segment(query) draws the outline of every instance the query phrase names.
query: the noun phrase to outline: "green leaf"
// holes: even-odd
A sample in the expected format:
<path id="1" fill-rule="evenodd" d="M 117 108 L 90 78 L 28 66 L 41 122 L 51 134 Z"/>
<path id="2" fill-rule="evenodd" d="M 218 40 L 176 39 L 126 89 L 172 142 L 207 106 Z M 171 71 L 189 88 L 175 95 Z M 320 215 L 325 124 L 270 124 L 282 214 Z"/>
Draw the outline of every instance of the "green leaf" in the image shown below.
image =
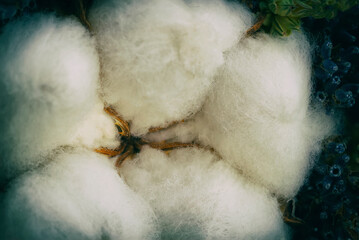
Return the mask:
<path id="1" fill-rule="evenodd" d="M 310 16 L 312 11 L 312 6 L 308 4 L 303 1 L 297 0 L 270 0 L 268 3 L 268 7 L 271 12 L 277 15 L 284 16 L 299 18 Z"/>
<path id="2" fill-rule="evenodd" d="M 345 11 L 358 4 L 359 4 L 359 1 L 357 0 L 338 0 L 336 4 L 337 8 L 341 11 Z"/>
<path id="3" fill-rule="evenodd" d="M 321 18 L 331 19 L 337 15 L 338 10 L 345 11 L 359 3 L 359 0 L 260 0 L 259 4 L 261 15 L 265 17 L 262 27 L 265 31 L 278 36 L 289 36 L 293 30 L 300 30 L 300 19 L 306 17 L 312 17 L 316 19 L 323 19 Z"/>
<path id="4" fill-rule="evenodd" d="M 270 31 L 271 34 L 281 36 L 288 36 L 291 34 L 292 30 L 300 30 L 300 21 L 298 18 L 286 17 L 275 15 L 273 19 L 272 25 Z"/>
<path id="5" fill-rule="evenodd" d="M 287 16 L 295 7 L 294 1 L 292 0 L 270 0 L 268 3 L 268 7 L 272 13 L 282 16 Z"/>

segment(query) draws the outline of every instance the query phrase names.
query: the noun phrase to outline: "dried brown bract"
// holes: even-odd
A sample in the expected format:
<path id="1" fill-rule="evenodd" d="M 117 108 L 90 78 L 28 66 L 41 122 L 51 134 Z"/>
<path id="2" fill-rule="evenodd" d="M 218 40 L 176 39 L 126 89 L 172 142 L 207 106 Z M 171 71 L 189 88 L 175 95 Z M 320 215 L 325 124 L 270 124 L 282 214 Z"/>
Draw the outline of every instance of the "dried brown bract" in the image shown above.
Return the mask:
<path id="1" fill-rule="evenodd" d="M 143 137 L 134 136 L 131 134 L 130 127 L 129 123 L 121 118 L 119 114 L 111 107 L 105 107 L 104 111 L 112 117 L 118 130 L 118 133 L 121 137 L 121 145 L 115 149 L 101 148 L 95 149 L 96 152 L 113 157 L 117 156 L 116 167 L 120 167 L 123 162 L 129 157 L 131 157 L 135 154 L 139 153 L 144 145 L 147 145 L 153 148 L 164 151 L 170 151 L 179 148 L 194 147 L 207 149 L 215 152 L 214 148 L 203 146 L 193 142 L 190 143 L 172 142 L 163 141 L 159 142 L 152 142 L 146 139 L 146 135 Z M 176 121 L 170 124 L 168 127 L 164 128 L 157 127 L 149 129 L 148 133 L 151 133 L 159 131 L 165 130 L 176 125 L 184 122 L 184 120 L 180 121 Z"/>

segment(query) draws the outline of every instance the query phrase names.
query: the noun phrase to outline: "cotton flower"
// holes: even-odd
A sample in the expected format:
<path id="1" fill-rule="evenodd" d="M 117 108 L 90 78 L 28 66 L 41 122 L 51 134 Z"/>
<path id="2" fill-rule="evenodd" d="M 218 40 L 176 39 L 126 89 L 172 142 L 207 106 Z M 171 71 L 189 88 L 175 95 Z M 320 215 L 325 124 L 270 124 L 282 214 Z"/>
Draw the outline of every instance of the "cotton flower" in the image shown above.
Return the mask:
<path id="1" fill-rule="evenodd" d="M 220 0 L 202 1 L 162 0 L 118 1 L 108 0 L 95 2 L 90 12 L 90 21 L 97 38 L 102 67 L 102 77 L 101 86 L 104 100 L 113 107 L 126 120 L 131 122 L 132 131 L 133 135 L 142 135 L 151 127 L 165 126 L 173 121 L 188 117 L 199 110 L 213 81 L 213 77 L 218 67 L 224 63 L 223 52 L 238 42 L 247 28 L 251 25 L 252 17 L 244 8 L 236 4 L 227 4 Z"/>
<path id="2" fill-rule="evenodd" d="M 100 102 L 97 96 L 97 88 L 99 73 L 99 61 L 94 42 L 84 27 L 77 21 L 73 19 L 60 19 L 51 14 L 37 14 L 32 16 L 25 16 L 7 24 L 4 28 L 0 37 L 0 105 L 0 133 L 0 151 L 1 155 L 0 164 L 0 181 L 14 176 L 19 172 L 27 170 L 40 164 L 46 160 L 45 156 L 59 146 L 68 144 L 70 140 L 74 138 L 73 132 L 77 127 L 78 122 L 84 120 L 86 114 L 90 112 L 94 105 Z"/>
<path id="3" fill-rule="evenodd" d="M 149 205 L 129 188 L 120 177 L 107 158 L 91 151 L 79 149 L 57 153 L 50 163 L 44 167 L 23 175 L 12 182 L 1 203 L 0 239 L 50 239 L 54 240 L 69 239 L 135 239 L 141 240 L 148 239 L 157 239 L 156 217 Z"/>
<path id="4" fill-rule="evenodd" d="M 121 170 L 121 174 L 130 187 L 148 201 L 154 210 L 160 225 L 162 239 L 284 239 L 286 235 L 276 200 L 264 189 L 249 183 L 244 179 L 232 168 L 209 151 L 193 148 L 174 150 L 167 155 L 160 151 L 145 147 L 136 158 L 125 162 Z"/>

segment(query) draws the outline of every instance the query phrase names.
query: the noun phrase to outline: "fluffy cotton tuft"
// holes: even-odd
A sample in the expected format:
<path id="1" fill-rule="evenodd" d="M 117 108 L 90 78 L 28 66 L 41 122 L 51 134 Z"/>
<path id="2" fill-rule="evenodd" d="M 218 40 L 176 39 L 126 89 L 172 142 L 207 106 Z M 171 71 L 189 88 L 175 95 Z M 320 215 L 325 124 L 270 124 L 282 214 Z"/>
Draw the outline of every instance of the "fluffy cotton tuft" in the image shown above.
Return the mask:
<path id="1" fill-rule="evenodd" d="M 122 115 L 124 119 L 132 122 L 132 132 L 136 135 L 145 134 L 150 127 L 164 126 L 175 120 L 179 120 L 185 118 L 199 110 L 211 85 L 215 71 L 224 61 L 223 52 L 235 44 L 251 24 L 252 20 L 250 13 L 238 5 L 226 3 L 220 0 L 203 1 L 199 0 L 188 1 L 178 0 L 156 0 L 120 1 L 109 0 L 96 2 L 90 12 L 90 21 L 96 33 L 102 64 L 102 81 L 103 99 Z"/>
<path id="2" fill-rule="evenodd" d="M 61 153 L 48 165 L 42 169 L 23 175 L 12 183 L 1 204 L 1 228 L 0 235 L 1 239 L 50 239 L 54 240 L 67 239 L 136 239 L 140 240 L 149 239 L 157 239 L 156 219 L 152 210 L 147 203 L 131 190 L 121 179 L 109 160 L 105 157 L 89 151 L 79 150 L 71 153 Z"/>
<path id="3" fill-rule="evenodd" d="M 11 177 L 18 172 L 39 164 L 44 161 L 43 157 L 52 149 L 68 143 L 78 122 L 82 119 L 98 101 L 97 96 L 97 87 L 99 76 L 99 62 L 94 41 L 78 21 L 71 19 L 59 19 L 52 15 L 39 14 L 31 16 L 25 16 L 6 25 L 0 38 L 0 133 L 0 174 L 1 178 Z"/>
<path id="4" fill-rule="evenodd" d="M 214 147 L 224 159 L 228 160 L 231 165 L 238 169 L 253 182 L 261 184 L 277 194 L 287 197 L 292 197 L 300 187 L 311 163 L 311 157 L 319 148 L 318 142 L 329 133 L 331 128 L 330 120 L 319 111 L 310 111 L 309 104 L 311 87 L 310 82 L 311 67 L 309 45 L 304 37 L 300 33 L 293 36 L 285 40 L 263 35 L 242 40 L 240 44 L 228 54 L 225 65 L 218 73 L 214 87 L 197 122 L 196 130 L 202 143 Z"/>
<path id="5" fill-rule="evenodd" d="M 118 134 L 118 130 L 115 125 L 113 119 L 104 111 L 104 107 L 102 103 L 97 103 L 93 108 L 88 114 L 84 115 L 85 119 L 82 121 L 78 122 L 76 130 L 74 131 L 73 138 L 68 143 L 75 146 L 79 146 L 90 149 L 93 149 L 101 147 L 105 147 L 114 149 L 120 145 L 120 140 Z"/>
<path id="6" fill-rule="evenodd" d="M 222 161 L 218 161 L 217 157 L 209 151 L 192 148 L 174 150 L 168 156 L 163 152 L 149 148 L 144 148 L 135 159 L 126 161 L 121 169 L 121 174 L 130 187 L 150 203 L 158 219 L 161 229 L 161 239 L 285 239 L 285 232 L 276 200 L 268 195 L 266 190 L 249 183 L 242 179 L 235 170 Z"/>

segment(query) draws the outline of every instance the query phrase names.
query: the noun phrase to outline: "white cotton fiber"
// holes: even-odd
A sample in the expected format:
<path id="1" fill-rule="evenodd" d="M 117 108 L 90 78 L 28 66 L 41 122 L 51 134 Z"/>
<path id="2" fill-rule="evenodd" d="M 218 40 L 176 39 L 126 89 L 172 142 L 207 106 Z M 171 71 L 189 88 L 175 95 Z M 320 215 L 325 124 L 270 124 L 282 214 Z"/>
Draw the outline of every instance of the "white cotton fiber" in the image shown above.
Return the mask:
<path id="1" fill-rule="evenodd" d="M 71 153 L 61 153 L 48 165 L 43 168 L 23 175 L 12 182 L 1 203 L 0 239 L 34 240 L 45 239 L 57 240 L 64 239 L 91 239 L 95 240 L 102 239 L 136 239 L 141 240 L 157 238 L 156 220 L 153 212 L 149 205 L 129 188 L 120 177 L 107 157 L 88 151 L 78 150 Z"/>
<path id="2" fill-rule="evenodd" d="M 290 38 L 284 39 L 273 38 L 267 35 L 259 35 L 255 38 L 249 38 L 242 40 L 240 44 L 227 55 L 225 66 L 218 72 L 213 89 L 203 109 L 202 116 L 197 119 L 197 129 L 201 143 L 215 148 L 223 158 L 227 160 L 253 182 L 263 185 L 274 193 L 287 197 L 292 197 L 300 187 L 311 163 L 311 157 L 319 148 L 319 141 L 331 131 L 331 121 L 319 110 L 315 111 L 309 110 L 309 104 L 311 87 L 310 82 L 311 65 L 309 45 L 302 34 L 294 34 Z"/>
<path id="3" fill-rule="evenodd" d="M 88 114 L 84 115 L 85 119 L 78 122 L 77 127 L 73 134 L 73 139 L 68 143 L 72 145 L 84 147 L 89 149 L 93 149 L 101 147 L 114 148 L 118 147 L 120 145 L 120 141 L 117 129 L 112 118 L 104 111 L 104 107 L 102 103 L 97 103 L 93 108 Z"/>
<path id="4" fill-rule="evenodd" d="M 0 174 L 1 178 L 11 177 L 18 172 L 39 164 L 45 159 L 41 157 L 45 155 L 52 149 L 60 145 L 67 144 L 72 137 L 75 126 L 91 109 L 94 104 L 98 102 L 97 95 L 97 87 L 99 76 L 99 62 L 94 41 L 84 27 L 77 21 L 73 19 L 60 19 L 48 14 L 38 14 L 31 16 L 25 16 L 5 26 L 0 37 L 0 120 Z"/>
<path id="5" fill-rule="evenodd" d="M 191 1 L 177 0 L 139 0 L 123 1 L 107 0 L 105 1 L 96 1 L 90 12 L 90 20 L 97 37 L 102 67 L 102 79 L 101 84 L 104 100 L 113 107 L 126 120 L 131 122 L 132 133 L 136 135 L 145 134 L 150 127 L 165 126 L 173 121 L 183 119 L 199 110 L 211 85 L 215 71 L 224 61 L 223 52 L 238 42 L 247 28 L 251 26 L 252 18 L 250 13 L 238 5 L 226 3 L 221 0 L 195 0 Z"/>
<path id="6" fill-rule="evenodd" d="M 161 239 L 280 239 L 284 239 L 286 235 L 276 200 L 269 195 L 266 190 L 249 183 L 240 177 L 236 171 L 223 161 L 219 161 L 215 155 L 202 149 L 191 148 L 174 150 L 169 155 L 157 150 L 145 147 L 133 160 L 126 160 L 121 169 L 121 174 L 130 187 L 150 203 L 158 219 L 161 229 Z"/>

